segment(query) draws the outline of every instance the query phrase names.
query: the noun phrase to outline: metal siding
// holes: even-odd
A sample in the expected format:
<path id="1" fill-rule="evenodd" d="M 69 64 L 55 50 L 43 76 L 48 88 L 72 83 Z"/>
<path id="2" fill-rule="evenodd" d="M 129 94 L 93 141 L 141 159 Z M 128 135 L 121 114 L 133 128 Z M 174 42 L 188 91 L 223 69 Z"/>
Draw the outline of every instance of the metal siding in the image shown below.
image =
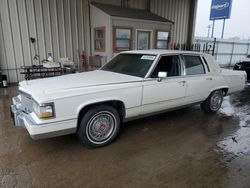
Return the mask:
<path id="1" fill-rule="evenodd" d="M 175 43 L 179 42 L 178 41 L 177 38 L 178 33 L 177 32 L 178 22 L 177 18 L 178 20 L 177 14 L 178 16 L 177 9 L 177 0 L 175 0 L 173 3 L 173 20 L 175 24 L 174 26 L 173 41 Z"/>
<path id="2" fill-rule="evenodd" d="M 168 17 L 171 21 L 173 17 L 172 14 L 173 11 L 172 6 L 173 1 L 171 0 L 167 1 L 169 2 L 165 2 L 169 4 L 165 5 L 167 6 L 169 11 L 168 16 Z"/>
<path id="3" fill-rule="evenodd" d="M 38 52 L 40 59 L 40 60 L 45 59 L 47 56 L 45 47 L 46 43 L 45 45 L 44 33 L 43 16 L 41 1 L 42 0 L 34 0 L 34 7 L 35 19 L 37 35 Z"/>
<path id="4" fill-rule="evenodd" d="M 78 52 L 79 54 L 78 49 L 79 51 L 78 42 L 78 31 L 77 33 L 78 27 L 77 22 L 76 5 L 76 0 L 71 0 L 70 10 L 71 16 L 70 15 L 71 21 L 71 28 L 72 44 L 72 48 L 73 52 L 72 52 L 73 54 L 72 55 L 73 61 L 78 62 Z"/>
<path id="5" fill-rule="evenodd" d="M 72 48 L 72 42 L 71 27 L 70 10 L 70 4 L 69 0 L 64 0 L 64 5 L 63 3 L 64 11 L 64 15 L 65 31 L 66 47 L 66 56 L 70 58 L 71 60 L 72 58 L 72 53 L 73 55 Z"/>
<path id="6" fill-rule="evenodd" d="M 147 9 L 147 0 L 129 0 L 128 2 L 128 6 L 132 8 L 143 9 Z"/>
<path id="7" fill-rule="evenodd" d="M 11 23 L 9 13 L 9 5 L 7 0 L 3 0 L 1 1 L 0 2 L 0 12 L 2 21 L 2 25 L 5 27 L 2 27 L 3 33 L 3 39 L 5 47 L 6 60 L 7 62 L 5 67 L 2 68 L 4 69 L 8 69 L 9 79 L 10 82 L 16 82 L 17 80 L 17 76 L 15 68 L 16 68 L 15 61 L 15 56 L 14 51 L 12 34 Z"/>
<path id="8" fill-rule="evenodd" d="M 53 57 L 54 59 L 58 59 L 60 57 L 59 40 L 58 28 L 57 19 L 57 4 L 56 0 L 49 0 L 49 8 L 50 16 L 51 32 L 52 41 Z"/>
<path id="9" fill-rule="evenodd" d="M 188 19 L 189 15 L 188 17 L 189 13 L 189 8 L 185 8 L 188 7 L 189 3 L 188 5 L 188 1 L 184 1 L 183 10 L 184 17 L 185 19 L 183 21 L 183 30 L 186 31 L 188 30 Z M 185 40 L 186 34 L 185 32 L 182 32 L 182 40 L 186 41 Z"/>
<path id="10" fill-rule="evenodd" d="M 38 64 L 33 59 L 35 52 L 33 46 L 30 41 L 30 36 L 36 39 L 35 45 L 37 49 L 40 60 L 47 58 L 47 52 L 53 52 L 54 60 L 58 60 L 61 57 L 70 57 L 77 65 L 79 60 L 78 52 L 84 50 L 84 9 L 87 9 L 83 5 L 84 0 L 0 0 L 0 15 L 1 19 L 0 32 L 0 40 L 1 44 L 0 51 L 0 67 L 3 73 L 7 74 L 9 82 L 15 82 L 23 80 L 23 75 L 20 74 L 20 66 L 27 65 Z"/>
<path id="11" fill-rule="evenodd" d="M 185 4 L 185 1 L 181 0 L 180 6 L 181 5 L 180 11 L 185 17 L 185 11 L 184 13 L 185 7 L 184 8 Z M 184 16 L 181 20 L 180 18 L 180 25 L 183 29 L 184 30 L 185 25 L 184 27 L 185 18 Z M 184 39 L 183 32 L 178 32 L 181 34 L 179 35 L 180 41 L 184 41 Z"/>
<path id="12" fill-rule="evenodd" d="M 25 0 L 20 0 L 16 2 L 18 3 L 18 14 L 20 25 L 21 43 L 22 47 L 23 61 L 23 65 L 31 65 L 31 50 L 30 46 L 29 37 L 28 23 L 27 18 L 26 7 Z"/>
<path id="13" fill-rule="evenodd" d="M 17 6 L 17 1 L 15 0 L 9 0 L 9 10 L 11 23 L 12 39 L 14 51 L 15 66 L 17 75 L 17 80 L 18 80 L 23 76 L 19 74 L 20 72 L 20 67 L 24 65 L 23 53 L 22 48 L 21 38 L 20 29 L 20 25 L 18 13 Z"/>
<path id="14" fill-rule="evenodd" d="M 44 35 L 45 45 L 45 49 L 46 57 L 49 52 L 52 52 L 52 44 L 51 29 L 50 12 L 48 0 L 41 0 L 42 11 L 43 19 L 42 18 L 43 23 Z"/>
<path id="15" fill-rule="evenodd" d="M 172 39 L 171 39 L 173 43 L 178 43 L 183 44 L 187 42 L 188 24 L 189 13 L 190 5 L 190 0 L 151 0 L 150 6 L 151 4 L 150 10 L 154 13 L 161 16 L 166 18 L 175 22 L 175 23 L 172 29 Z"/>
<path id="16" fill-rule="evenodd" d="M 90 30 L 91 26 L 90 19 L 91 10 L 90 12 L 90 1 L 88 0 L 83 0 L 82 3 L 83 1 L 82 5 L 82 9 L 84 10 L 83 14 L 84 22 L 83 21 L 84 25 L 84 48 L 85 54 L 90 56 L 91 54 L 92 56 L 91 47 L 92 49 L 91 44 L 91 35 L 92 37 Z M 88 59 L 87 60 L 88 62 Z"/>
<path id="17" fill-rule="evenodd" d="M 82 6 L 83 6 L 82 0 L 77 0 L 76 4 L 77 12 L 76 10 L 77 14 L 77 25 L 78 41 L 78 45 L 79 51 L 83 51 L 84 49 L 84 38 L 83 33 L 84 29 L 83 12 Z"/>
<path id="18" fill-rule="evenodd" d="M 57 0 L 57 15 L 58 21 L 57 19 L 58 25 L 58 30 L 59 46 L 60 57 L 67 57 L 66 52 L 66 46 L 65 31 L 64 10 L 63 1 L 61 0 Z"/>
<path id="19" fill-rule="evenodd" d="M 28 31 L 29 39 L 31 38 L 29 37 L 35 38 L 37 41 L 37 34 L 35 21 L 34 4 L 33 0 L 26 0 L 26 1 L 24 0 L 26 3 L 27 22 L 28 27 Z M 35 55 L 34 46 L 38 49 L 38 42 L 35 42 L 33 46 L 33 44 L 30 43 L 30 40 L 28 41 L 30 45 L 30 50 L 31 58 L 30 56 L 31 62 L 32 65 L 33 63 L 33 58 Z"/>
<path id="20" fill-rule="evenodd" d="M 2 39 L 4 46 L 0 48 L 2 56 L 0 59 L 1 68 L 8 73 L 10 78 L 9 81 L 13 82 L 22 80 L 22 78 L 18 72 L 21 65 L 30 65 L 34 63 L 33 58 L 35 54 L 33 46 L 30 42 L 30 37 L 34 37 L 36 40 L 35 46 L 36 46 L 41 60 L 47 58 L 47 53 L 52 52 L 55 60 L 61 57 L 68 57 L 77 63 L 79 58 L 78 53 L 84 50 L 88 55 L 90 43 L 88 41 L 90 37 L 88 18 L 88 4 L 90 0 L 5 0 L 0 0 L 0 14 L 2 22 Z M 176 22 L 172 29 L 172 43 L 186 43 L 188 34 L 189 24 L 190 0 L 150 0 L 150 8 L 151 12 Z M 117 0 L 109 0 L 105 1 L 101 0 L 93 0 L 97 2 L 121 6 L 122 4 L 131 8 L 147 9 L 147 0 L 131 0 L 127 1 Z"/>
<path id="21" fill-rule="evenodd" d="M 4 47 L 4 42 L 3 29 L 1 15 L 0 13 L 0 45 L 1 43 L 0 48 L 0 69 L 4 69 L 3 72 L 5 75 L 6 73 L 9 78 L 8 72 L 6 71 L 5 70 L 8 69 L 6 54 L 6 50 L 5 52 L 6 49 Z M 1 3 L 0 1 L 0 5 L 1 7 Z"/>

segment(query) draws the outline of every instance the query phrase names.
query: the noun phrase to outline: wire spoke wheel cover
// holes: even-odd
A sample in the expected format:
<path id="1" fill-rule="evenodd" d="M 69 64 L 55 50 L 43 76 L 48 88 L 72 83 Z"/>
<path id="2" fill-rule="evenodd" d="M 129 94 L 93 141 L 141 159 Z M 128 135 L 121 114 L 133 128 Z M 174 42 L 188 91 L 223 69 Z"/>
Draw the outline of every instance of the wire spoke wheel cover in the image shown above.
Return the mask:
<path id="1" fill-rule="evenodd" d="M 101 105 L 94 106 L 90 108 L 82 115 L 80 123 L 78 128 L 77 133 L 80 143 L 90 148 L 93 148 L 102 147 L 109 144 L 114 141 L 117 137 L 120 130 L 122 120 L 120 115 L 116 108 L 110 105 L 100 104 Z"/>
<path id="2" fill-rule="evenodd" d="M 101 111 L 97 113 L 88 121 L 86 128 L 86 135 L 88 139 L 92 142 L 96 144 L 101 144 L 107 142 L 113 135 L 117 126 L 117 122 L 115 117 L 111 112 L 107 111 Z"/>

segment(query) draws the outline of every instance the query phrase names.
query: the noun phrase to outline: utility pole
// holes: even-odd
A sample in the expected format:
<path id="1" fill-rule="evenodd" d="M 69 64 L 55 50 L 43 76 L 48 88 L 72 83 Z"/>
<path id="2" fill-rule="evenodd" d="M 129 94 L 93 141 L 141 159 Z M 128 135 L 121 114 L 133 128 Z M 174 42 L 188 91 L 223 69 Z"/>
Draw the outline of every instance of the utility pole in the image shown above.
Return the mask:
<path id="1" fill-rule="evenodd" d="M 212 29 L 212 34 L 211 38 L 215 37 L 214 36 L 214 30 L 215 24 L 215 20 L 213 20 Z"/>
<path id="2" fill-rule="evenodd" d="M 207 27 L 208 29 L 208 34 L 207 36 L 209 39 L 210 35 L 210 30 L 212 27 L 210 23 Z"/>
<path id="3" fill-rule="evenodd" d="M 225 25 L 225 19 L 223 19 L 223 25 L 222 30 L 221 39 L 225 38 L 224 37 L 224 33 Z"/>

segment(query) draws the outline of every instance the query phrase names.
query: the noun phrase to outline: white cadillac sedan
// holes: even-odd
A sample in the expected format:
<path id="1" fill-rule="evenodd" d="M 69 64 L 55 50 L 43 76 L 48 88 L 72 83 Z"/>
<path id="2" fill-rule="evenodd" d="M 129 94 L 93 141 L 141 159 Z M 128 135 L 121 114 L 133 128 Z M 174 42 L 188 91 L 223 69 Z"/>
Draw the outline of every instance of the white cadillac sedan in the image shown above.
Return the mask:
<path id="1" fill-rule="evenodd" d="M 185 51 L 151 50 L 142 50 L 140 51 L 129 51 L 120 53 L 112 59 L 99 70 L 56 77 L 52 78 L 40 79 L 20 82 L 19 87 L 19 95 L 13 98 L 13 104 L 11 107 L 11 113 L 16 126 L 25 127 L 32 138 L 36 139 L 52 137 L 68 134 L 76 133 L 81 143 L 89 147 L 99 147 L 104 146 L 112 142 L 117 136 L 120 130 L 120 126 L 122 122 L 190 105 L 200 103 L 202 111 L 209 113 L 215 113 L 221 106 L 224 96 L 244 89 L 246 80 L 246 73 L 241 71 L 224 70 L 220 68 L 211 55 L 193 52 Z"/>

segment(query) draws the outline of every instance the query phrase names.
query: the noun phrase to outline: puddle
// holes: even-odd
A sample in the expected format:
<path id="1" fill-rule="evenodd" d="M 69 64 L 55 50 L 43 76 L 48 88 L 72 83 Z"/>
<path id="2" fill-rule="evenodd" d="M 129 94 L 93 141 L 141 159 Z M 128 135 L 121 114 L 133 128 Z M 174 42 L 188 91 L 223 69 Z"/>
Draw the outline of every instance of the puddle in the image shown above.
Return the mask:
<path id="1" fill-rule="evenodd" d="M 231 117 L 237 120 L 236 122 L 239 122 L 234 126 L 238 126 L 238 130 L 229 135 L 228 135 L 220 141 L 217 143 L 218 147 L 225 153 L 230 154 L 234 157 L 232 158 L 239 157 L 245 154 L 250 153 L 250 109 L 249 105 L 247 102 L 242 104 L 243 103 L 239 101 L 236 96 L 228 96 L 224 98 L 224 99 L 221 110 L 218 112 L 226 116 Z"/>

